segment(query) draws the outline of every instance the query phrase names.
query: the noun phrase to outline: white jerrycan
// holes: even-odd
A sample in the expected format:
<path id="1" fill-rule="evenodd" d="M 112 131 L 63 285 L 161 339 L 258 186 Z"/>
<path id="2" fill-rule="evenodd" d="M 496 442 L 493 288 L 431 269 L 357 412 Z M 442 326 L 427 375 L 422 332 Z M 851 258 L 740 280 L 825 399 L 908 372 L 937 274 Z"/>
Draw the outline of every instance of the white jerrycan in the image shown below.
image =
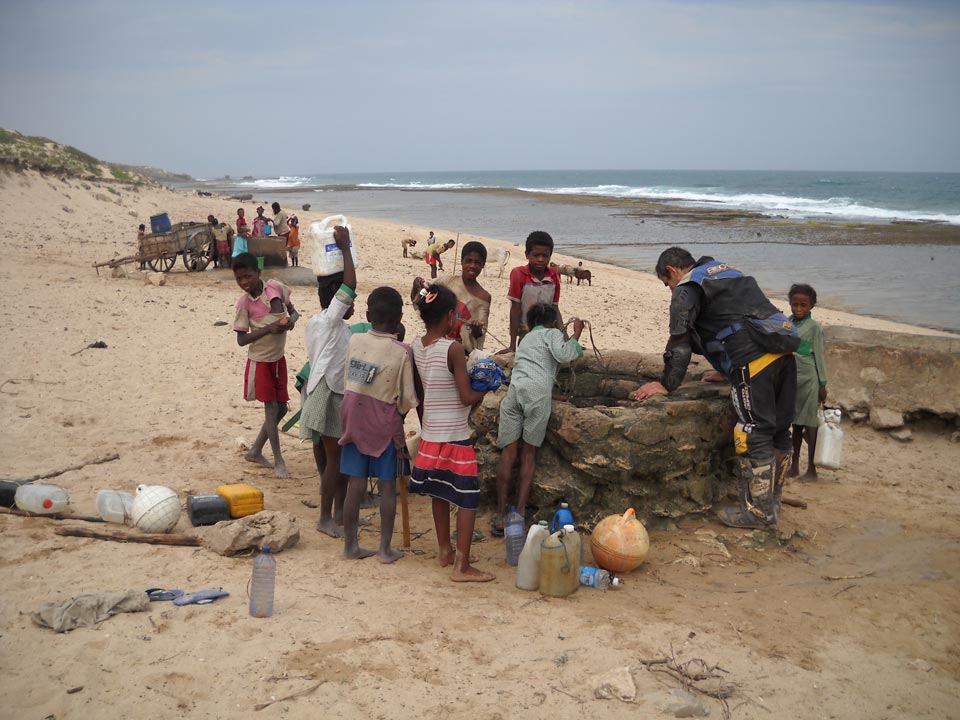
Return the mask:
<path id="1" fill-rule="evenodd" d="M 814 464 L 818 467 L 833 469 L 839 469 L 841 465 L 842 453 L 843 432 L 840 426 L 840 410 L 826 409 L 823 414 L 824 420 L 818 428 L 817 444 L 814 455 Z"/>
<path id="2" fill-rule="evenodd" d="M 344 215 L 334 215 L 311 223 L 308 229 L 307 238 L 310 249 L 313 269 L 316 276 L 321 277 L 327 276 L 343 271 L 343 253 L 334 241 L 334 228 L 339 225 L 345 227 L 350 233 L 351 240 L 350 247 L 354 265 L 358 266 L 358 260 L 354 235 L 348 220 Z"/>

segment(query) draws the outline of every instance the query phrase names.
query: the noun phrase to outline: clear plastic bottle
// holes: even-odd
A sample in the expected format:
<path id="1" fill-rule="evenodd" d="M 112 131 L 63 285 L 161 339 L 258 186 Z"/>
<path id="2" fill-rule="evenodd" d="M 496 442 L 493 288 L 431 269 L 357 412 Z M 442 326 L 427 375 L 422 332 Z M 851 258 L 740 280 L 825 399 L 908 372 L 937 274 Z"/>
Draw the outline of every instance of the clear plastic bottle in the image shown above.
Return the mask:
<path id="1" fill-rule="evenodd" d="M 504 522 L 504 528 L 506 559 L 506 563 L 514 568 L 518 565 L 520 553 L 522 552 L 525 542 L 525 536 L 524 517 L 517 512 L 515 507 L 511 505 L 510 510 L 506 516 Z"/>
<path id="2" fill-rule="evenodd" d="M 606 570 L 590 566 L 582 566 L 580 570 L 579 583 L 581 586 L 590 587 L 601 590 L 605 590 L 612 587 L 617 588 L 621 585 L 620 579 L 614 576 Z"/>
<path id="3" fill-rule="evenodd" d="M 260 554 L 254 559 L 253 572 L 250 588 L 249 612 L 252 617 L 262 618 L 271 616 L 273 612 L 276 565 L 275 558 L 271 555 L 269 546 L 262 546 Z"/>

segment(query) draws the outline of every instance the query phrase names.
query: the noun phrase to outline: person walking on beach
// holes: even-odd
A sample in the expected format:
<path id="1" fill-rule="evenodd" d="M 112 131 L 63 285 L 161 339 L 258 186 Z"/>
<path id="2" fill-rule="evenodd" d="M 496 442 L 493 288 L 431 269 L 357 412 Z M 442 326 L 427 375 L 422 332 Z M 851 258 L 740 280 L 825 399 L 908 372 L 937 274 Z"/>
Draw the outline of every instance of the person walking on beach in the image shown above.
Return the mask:
<path id="1" fill-rule="evenodd" d="M 797 355 L 797 390 L 795 414 L 792 431 L 793 451 L 791 465 L 786 477 L 797 477 L 799 473 L 799 463 L 802 444 L 805 438 L 808 448 L 808 465 L 805 474 L 799 477 L 799 482 L 812 482 L 818 479 L 814 460 L 818 435 L 818 408 L 827 398 L 827 378 L 824 360 L 825 351 L 822 326 L 812 318 L 811 312 L 817 301 L 817 292 L 809 284 L 793 284 L 788 294 L 792 315 L 790 319 L 796 326 L 801 339 L 810 345 L 810 355 Z"/>
<path id="2" fill-rule="evenodd" d="M 413 341 L 413 354 L 423 389 L 421 417 L 421 441 L 409 483 L 410 492 L 432 497 L 432 511 L 438 543 L 440 567 L 453 566 L 450 579 L 455 582 L 486 582 L 494 579 L 493 575 L 470 565 L 470 552 L 480 494 L 477 463 L 468 420 L 472 407 L 482 401 L 485 393 L 472 390 L 463 347 L 448 335 L 457 321 L 457 298 L 449 288 L 435 283 L 426 288 L 417 305 L 427 333 Z M 451 543 L 450 526 L 450 505 L 457 507 L 457 530 L 456 551 Z"/>
<path id="3" fill-rule="evenodd" d="M 519 338 L 528 331 L 529 327 L 523 324 L 531 307 L 539 303 L 547 303 L 558 307 L 560 296 L 560 280 L 556 267 L 551 267 L 550 262 L 554 246 L 552 237 L 544 231 L 534 231 L 526 238 L 525 256 L 529 264 L 512 269 L 509 277 L 508 298 L 510 302 L 510 345 L 499 353 L 514 352 Z"/>
<path id="4" fill-rule="evenodd" d="M 483 349 L 492 297 L 479 283 L 478 277 L 485 265 L 487 254 L 485 246 L 477 241 L 471 241 L 465 244 L 461 252 L 461 275 L 447 280 L 438 280 L 437 284 L 444 285 L 453 291 L 457 299 L 457 319 L 447 335 L 450 339 L 458 340 L 467 354 L 476 349 Z M 415 277 L 411 291 L 411 300 L 415 305 L 419 299 L 420 291 L 426 287 L 426 281 L 421 277 Z"/>
<path id="5" fill-rule="evenodd" d="M 306 323 L 305 345 L 310 365 L 310 371 L 303 402 L 300 424 L 302 439 L 312 439 L 314 459 L 321 479 L 320 491 L 321 503 L 317 529 L 334 538 L 342 537 L 343 508 L 347 487 L 347 477 L 340 472 L 341 409 L 345 387 L 345 368 L 350 331 L 345 321 L 353 315 L 356 295 L 357 277 L 352 255 L 349 251 L 350 238 L 348 229 L 338 225 L 334 229 L 334 241 L 344 253 L 344 271 L 318 278 L 318 292 L 321 310 Z"/>
<path id="6" fill-rule="evenodd" d="M 502 537 L 508 489 L 519 449 L 520 463 L 516 508 L 521 515 L 525 515 L 525 507 L 533 481 L 537 450 L 543 443 L 552 409 L 552 389 L 559 365 L 573 362 L 584 354 L 579 340 L 585 325 L 581 319 L 575 319 L 573 337 L 566 339 L 558 309 L 551 303 L 537 303 L 530 308 L 525 319 L 530 331 L 521 340 L 515 359 L 508 392 L 500 406 L 500 417 L 496 444 L 502 450 L 497 471 L 497 513 L 492 530 L 493 536 Z"/>
<path id="7" fill-rule="evenodd" d="M 740 507 L 720 509 L 718 519 L 727 526 L 745 528 L 764 528 L 778 525 L 781 493 L 791 450 L 790 427 L 793 421 L 797 383 L 796 364 L 793 353 L 801 344 L 793 324 L 768 300 L 752 277 L 746 276 L 728 264 L 706 257 L 695 260 L 687 250 L 674 246 L 660 254 L 655 273 L 672 294 L 669 317 L 669 337 L 664 354 L 664 368 L 661 380 L 644 384 L 630 395 L 638 401 L 660 394 L 666 395 L 677 389 L 683 381 L 693 351 L 705 356 L 716 370 L 723 373 L 732 385 L 731 395 L 739 420 L 734 430 Z"/>
<path id="8" fill-rule="evenodd" d="M 277 478 L 285 479 L 290 477 L 281 453 L 278 424 L 288 410 L 287 369 L 284 353 L 286 332 L 293 328 L 299 316 L 290 299 L 290 289 L 275 279 L 262 282 L 256 258 L 247 252 L 233 258 L 232 267 L 237 284 L 245 292 L 236 302 L 236 315 L 233 326 L 239 347 L 249 347 L 244 377 L 244 398 L 248 401 L 259 401 L 264 403 L 265 418 L 255 442 L 245 456 L 246 460 L 274 469 Z M 275 462 L 271 463 L 262 455 L 263 448 L 269 439 Z"/>
<path id="9" fill-rule="evenodd" d="M 437 275 L 437 268 L 443 269 L 443 263 L 440 255 L 447 250 L 451 248 L 455 245 L 455 241 L 451 239 L 444 243 L 437 242 L 430 245 L 426 248 L 424 258 L 426 263 L 430 266 L 431 272 L 431 279 L 435 279 Z"/>
<path id="10" fill-rule="evenodd" d="M 340 471 L 349 477 L 343 515 L 344 559 L 360 559 L 377 554 L 381 563 L 391 563 L 402 557 L 402 552 L 392 549 L 391 544 L 396 512 L 397 476 L 407 475 L 406 444 L 403 423 L 406 413 L 419 405 L 414 378 L 414 362 L 410 348 L 396 339 L 402 317 L 403 299 L 392 287 L 378 287 L 368 296 L 367 319 L 371 324 L 369 332 L 353 334 L 350 338 L 347 353 L 345 389 L 341 412 Z M 368 477 L 378 478 L 380 488 L 380 545 L 378 551 L 367 550 L 359 546 L 359 510 L 365 496 Z"/>

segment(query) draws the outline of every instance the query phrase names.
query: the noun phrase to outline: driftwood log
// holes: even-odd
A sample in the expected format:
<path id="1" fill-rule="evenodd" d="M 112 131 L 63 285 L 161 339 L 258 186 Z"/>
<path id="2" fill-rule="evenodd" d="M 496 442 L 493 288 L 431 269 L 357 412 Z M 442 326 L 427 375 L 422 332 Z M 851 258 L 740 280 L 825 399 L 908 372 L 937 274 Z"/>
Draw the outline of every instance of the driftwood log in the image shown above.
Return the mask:
<path id="1" fill-rule="evenodd" d="M 58 470 L 34 475 L 27 478 L 16 479 L 22 481 L 32 482 L 36 480 L 52 478 L 74 470 L 78 470 L 88 465 L 101 464 L 119 459 L 119 454 L 114 453 L 106 456 L 96 458 L 92 460 Z"/>
<path id="2" fill-rule="evenodd" d="M 201 545 L 201 539 L 195 536 L 180 534 L 165 534 L 161 533 L 145 534 L 135 534 L 114 530 L 97 531 L 80 527 L 59 527 L 54 530 L 57 535 L 73 537 L 79 537 L 120 542 L 127 542 L 174 546 L 189 546 L 196 547 Z"/>

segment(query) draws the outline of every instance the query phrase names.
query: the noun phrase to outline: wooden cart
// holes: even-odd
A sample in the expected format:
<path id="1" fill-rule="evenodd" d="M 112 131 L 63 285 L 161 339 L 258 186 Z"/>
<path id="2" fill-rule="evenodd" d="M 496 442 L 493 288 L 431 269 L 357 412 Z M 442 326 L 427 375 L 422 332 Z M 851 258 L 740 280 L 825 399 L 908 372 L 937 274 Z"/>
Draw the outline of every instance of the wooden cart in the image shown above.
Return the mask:
<path id="1" fill-rule="evenodd" d="M 191 272 L 204 271 L 213 259 L 216 240 L 210 227 L 207 223 L 187 222 L 174 224 L 170 232 L 149 234 L 141 240 L 137 254 L 94 264 L 98 272 L 100 267 L 106 266 L 112 268 L 131 262 L 145 262 L 154 272 L 167 272 L 173 268 L 178 255 L 182 256 L 184 267 Z"/>

